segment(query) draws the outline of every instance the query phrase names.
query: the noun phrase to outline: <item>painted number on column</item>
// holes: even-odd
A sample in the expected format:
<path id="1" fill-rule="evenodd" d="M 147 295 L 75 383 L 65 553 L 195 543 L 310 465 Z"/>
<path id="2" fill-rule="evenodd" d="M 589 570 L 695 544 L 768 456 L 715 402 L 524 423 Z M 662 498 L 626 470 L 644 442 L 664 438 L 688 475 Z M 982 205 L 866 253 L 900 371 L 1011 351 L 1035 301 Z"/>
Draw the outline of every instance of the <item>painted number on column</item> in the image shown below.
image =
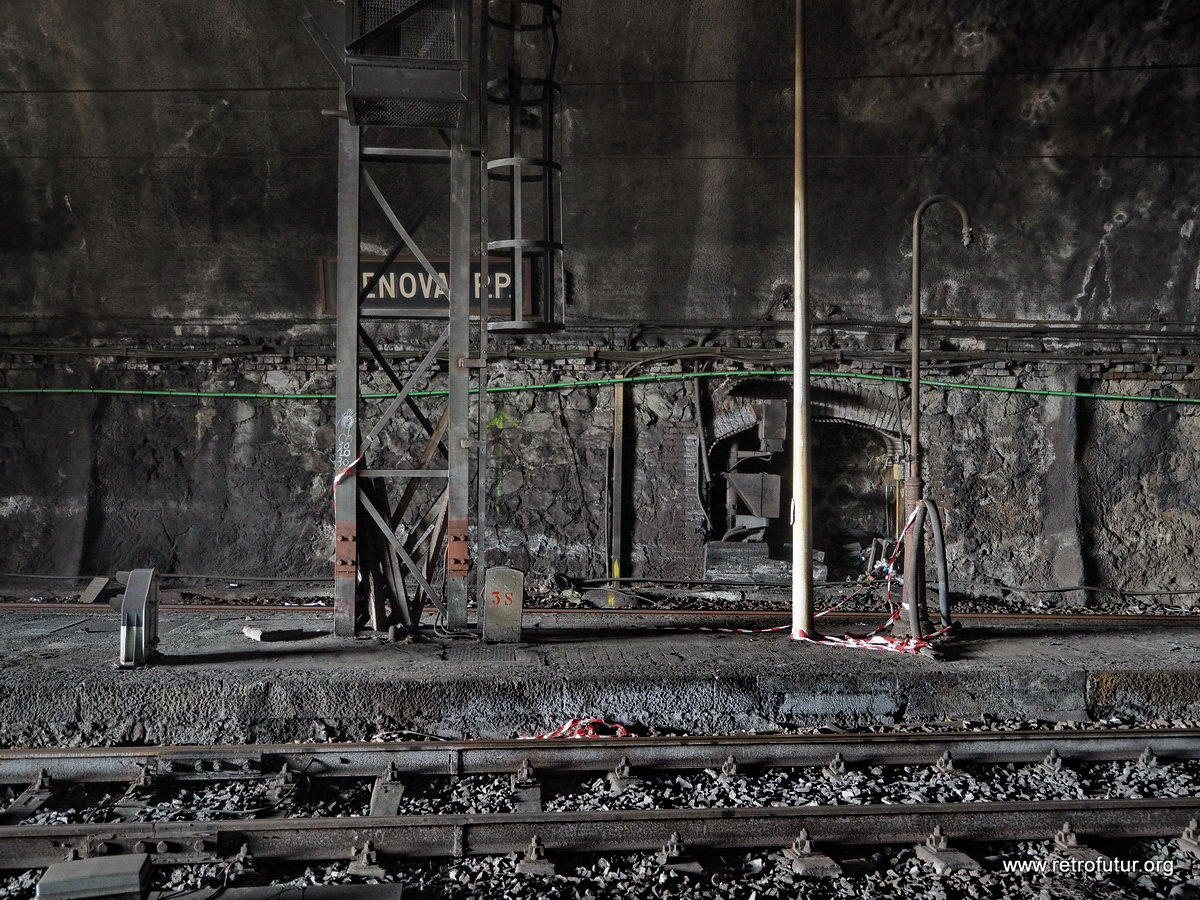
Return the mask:
<path id="1" fill-rule="evenodd" d="M 335 464 L 339 469 L 343 469 L 350 465 L 354 458 L 354 454 L 357 425 L 354 413 L 346 411 L 339 421 L 337 432 L 337 441 L 335 451 Z"/>
<path id="2" fill-rule="evenodd" d="M 509 606 L 513 605 L 514 599 L 512 592 L 508 592 L 492 591 L 493 598 L 492 605 L 500 605 Z"/>

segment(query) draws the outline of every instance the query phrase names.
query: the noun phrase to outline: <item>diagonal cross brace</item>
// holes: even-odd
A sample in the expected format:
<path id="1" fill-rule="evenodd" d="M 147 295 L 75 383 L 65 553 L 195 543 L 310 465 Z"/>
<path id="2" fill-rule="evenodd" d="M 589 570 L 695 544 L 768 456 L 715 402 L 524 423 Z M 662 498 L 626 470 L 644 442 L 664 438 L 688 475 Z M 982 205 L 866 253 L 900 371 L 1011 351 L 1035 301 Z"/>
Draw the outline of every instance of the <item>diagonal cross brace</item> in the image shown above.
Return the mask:
<path id="1" fill-rule="evenodd" d="M 360 290 L 358 300 L 360 306 L 382 279 L 386 271 L 397 258 L 402 248 L 407 245 L 402 238 L 392 249 L 383 262 L 378 265 L 375 273 Z M 451 179 L 448 174 L 435 191 L 429 197 L 425 204 L 417 214 L 409 231 L 410 236 L 420 228 L 437 199 L 449 184 Z"/>
<path id="2" fill-rule="evenodd" d="M 389 362 L 371 336 L 360 324 L 359 329 L 360 338 L 397 391 L 404 391 L 404 385 Z M 404 400 L 427 434 L 432 437 L 434 433 L 434 427 L 410 396 Z M 439 439 L 439 445 L 443 455 L 447 455 L 446 449 Z M 427 459 L 423 465 L 429 463 Z"/>
<path id="3" fill-rule="evenodd" d="M 443 277 L 433 266 L 402 223 L 382 193 L 374 179 L 364 166 L 363 173 L 363 179 L 368 189 L 375 198 L 387 218 L 409 249 L 448 299 L 450 295 L 449 286 Z"/>
<path id="4" fill-rule="evenodd" d="M 448 429 L 449 418 L 447 409 L 441 416 L 419 458 L 419 465 L 423 468 L 427 467 Z M 391 522 L 394 526 L 398 525 L 413 499 L 417 490 L 418 484 L 416 479 L 410 479 L 404 487 L 402 494 L 395 507 L 391 512 Z"/>
<path id="5" fill-rule="evenodd" d="M 394 548 L 397 554 L 411 572 L 419 585 L 434 602 L 437 607 L 444 615 L 446 611 L 443 598 L 432 588 L 411 556 L 375 506 L 365 494 L 360 494 L 360 502 L 375 522 L 385 538 Z"/>
<path id="6" fill-rule="evenodd" d="M 405 383 L 403 388 L 388 406 L 383 415 L 370 432 L 360 443 L 360 454 L 373 441 L 392 419 L 399 408 L 406 400 L 418 381 L 436 360 L 438 354 L 449 338 L 449 328 L 447 327 L 431 347 L 422 359 L 416 369 Z"/>

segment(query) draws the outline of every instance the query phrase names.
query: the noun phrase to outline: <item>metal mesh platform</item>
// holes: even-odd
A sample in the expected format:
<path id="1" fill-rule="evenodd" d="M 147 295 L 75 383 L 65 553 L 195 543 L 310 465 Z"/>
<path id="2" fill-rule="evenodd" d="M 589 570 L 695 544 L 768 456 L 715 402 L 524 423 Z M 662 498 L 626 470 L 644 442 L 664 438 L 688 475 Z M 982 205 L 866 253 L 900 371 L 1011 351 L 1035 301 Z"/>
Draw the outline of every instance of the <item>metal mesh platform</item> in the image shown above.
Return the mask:
<path id="1" fill-rule="evenodd" d="M 393 33 L 377 39 L 366 52 L 370 55 L 412 60 L 451 61 L 460 58 L 455 21 L 453 0 L 436 0 L 427 7 L 415 13 Z M 354 18 L 354 37 L 361 36 L 382 25 L 395 15 L 414 5 L 418 0 L 357 0 Z"/>

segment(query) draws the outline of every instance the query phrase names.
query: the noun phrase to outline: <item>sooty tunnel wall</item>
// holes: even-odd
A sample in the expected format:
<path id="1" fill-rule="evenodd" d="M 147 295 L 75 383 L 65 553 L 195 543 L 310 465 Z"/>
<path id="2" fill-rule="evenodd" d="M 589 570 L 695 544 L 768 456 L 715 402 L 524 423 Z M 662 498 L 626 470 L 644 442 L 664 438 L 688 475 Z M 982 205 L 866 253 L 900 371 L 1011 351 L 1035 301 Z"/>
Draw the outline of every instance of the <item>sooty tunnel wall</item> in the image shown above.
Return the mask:
<path id="1" fill-rule="evenodd" d="M 925 308 L 942 319 L 928 333 L 939 381 L 1069 393 L 1196 396 L 1190 355 L 1200 283 L 1200 120 L 1187 114 L 1200 92 L 1200 22 L 1184 4 L 951 0 L 922 5 L 810 0 L 808 10 L 811 265 L 818 365 L 843 374 L 900 375 L 907 300 L 909 216 L 924 195 L 948 190 L 970 206 L 978 241 L 965 251 L 949 214 L 927 218 Z M 322 394 L 332 391 L 332 319 L 320 310 L 317 259 L 335 252 L 335 125 L 319 113 L 336 102 L 336 88 L 289 2 L 51 0 L 5 20 L 0 82 L 3 302 L 0 387 L 188 390 L 224 394 Z M 602 355 L 701 345 L 773 353 L 785 361 L 791 305 L 791 4 L 782 0 L 573 0 L 562 21 L 563 151 L 570 328 L 551 336 L 510 339 L 505 347 L 553 356 L 497 362 L 498 385 L 611 377 L 625 363 Z M 30 572 L 101 572 L 138 563 L 166 569 L 304 575 L 328 570 L 331 401 L 8 394 L 0 396 L 0 569 Z M 934 388 L 925 393 L 929 474 L 946 512 L 955 574 L 1013 584 L 1168 588 L 1200 582 L 1196 505 L 1200 422 L 1193 406 Z M 495 401 L 491 556 L 539 571 L 601 574 L 612 388 L 507 393 Z M 699 571 L 715 508 L 695 490 L 700 435 L 710 430 L 719 378 L 702 378 L 699 394 L 676 380 L 631 387 L 630 565 L 641 575 Z M 902 431 L 891 382 L 820 380 L 824 540 L 881 524 L 880 447 Z M 435 185 L 417 172 L 399 196 L 400 213 L 420 208 Z M 447 214 L 439 205 L 422 228 L 430 247 L 445 241 Z M 395 333 L 390 348 L 411 351 L 431 339 L 422 327 Z M 643 367 L 649 373 L 736 366 L 710 359 Z M 384 223 L 366 221 L 367 250 L 387 251 Z M 416 434 L 391 435 L 399 453 Z"/>

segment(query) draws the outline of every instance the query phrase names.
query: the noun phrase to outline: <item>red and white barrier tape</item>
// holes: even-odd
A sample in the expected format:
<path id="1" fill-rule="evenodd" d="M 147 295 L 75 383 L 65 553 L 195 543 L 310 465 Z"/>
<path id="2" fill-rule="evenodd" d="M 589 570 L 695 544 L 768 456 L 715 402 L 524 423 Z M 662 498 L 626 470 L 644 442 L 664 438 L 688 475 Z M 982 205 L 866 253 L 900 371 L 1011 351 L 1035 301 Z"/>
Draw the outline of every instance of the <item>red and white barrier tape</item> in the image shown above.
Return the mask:
<path id="1" fill-rule="evenodd" d="M 574 718 L 552 731 L 539 735 L 521 738 L 527 740 L 576 739 L 597 739 L 631 737 L 630 732 L 622 724 L 609 722 L 600 718 Z M 607 729 L 612 733 L 601 733 L 600 729 Z"/>
<path id="2" fill-rule="evenodd" d="M 364 455 L 360 454 L 357 458 L 337 474 L 333 480 L 333 488 L 335 489 L 363 462 Z"/>
<path id="3" fill-rule="evenodd" d="M 900 611 L 891 600 L 891 586 L 894 576 L 894 565 L 901 551 L 905 537 L 915 521 L 917 514 L 915 510 L 909 517 L 896 543 L 892 553 L 884 565 L 887 574 L 886 585 L 886 597 L 891 615 L 890 619 L 869 635 L 847 635 L 841 638 L 826 636 L 798 638 L 809 642 L 840 646 L 866 647 L 893 650 L 897 652 L 919 652 L 930 640 L 944 632 L 940 632 L 921 638 L 896 639 L 882 634 L 899 619 Z M 654 626 L 640 626 L 647 630 L 661 630 L 740 634 L 766 634 L 790 631 L 790 624 L 765 628 L 744 628 L 709 626 L 677 626 L 665 629 Z M 827 616 L 867 592 L 867 588 L 842 596 L 836 603 L 816 614 L 816 618 Z M 917 649 L 907 649 L 915 641 Z"/>
<path id="4" fill-rule="evenodd" d="M 819 635 L 813 636 L 801 636 L 793 639 L 798 641 L 836 647 L 877 650 L 909 654 L 918 654 L 924 650 L 933 646 L 933 641 L 947 633 L 951 629 L 943 628 L 929 634 L 918 637 L 914 636 L 900 637 L 885 633 L 901 618 L 903 608 L 895 610 L 886 622 L 873 631 L 865 635 L 847 634 L 840 636 Z"/>
<path id="5" fill-rule="evenodd" d="M 902 616 L 904 609 L 895 605 L 892 600 L 892 583 L 895 577 L 895 564 L 903 547 L 904 540 L 916 520 L 920 506 L 910 514 L 897 540 L 892 553 L 884 565 L 887 575 L 885 596 L 891 611 L 889 619 L 873 631 L 865 635 L 847 634 L 839 637 L 817 634 L 795 636 L 793 640 L 827 646 L 876 650 L 906 654 L 916 654 L 933 647 L 933 641 L 949 631 L 948 627 L 940 629 L 927 635 L 899 637 L 886 633 Z M 823 613 L 829 613 L 836 605 Z"/>

